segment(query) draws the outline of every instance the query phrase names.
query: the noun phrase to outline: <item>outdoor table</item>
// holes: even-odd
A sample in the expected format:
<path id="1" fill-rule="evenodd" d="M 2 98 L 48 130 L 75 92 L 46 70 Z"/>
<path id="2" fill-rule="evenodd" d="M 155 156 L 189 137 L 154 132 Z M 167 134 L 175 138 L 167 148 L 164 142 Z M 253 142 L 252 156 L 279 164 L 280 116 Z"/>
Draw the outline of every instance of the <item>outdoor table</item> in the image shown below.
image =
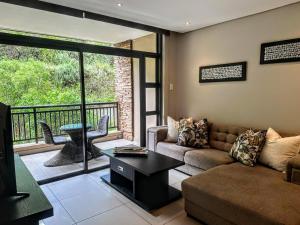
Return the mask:
<path id="1" fill-rule="evenodd" d="M 79 123 L 75 124 L 70 124 L 64 125 L 60 127 L 60 130 L 68 134 L 73 142 L 78 146 L 82 146 L 82 137 L 83 125 L 82 123 Z M 86 125 L 87 129 L 88 130 L 93 127 L 89 124 Z"/>
<path id="2" fill-rule="evenodd" d="M 66 133 L 70 136 L 71 140 L 69 143 L 65 144 L 64 149 L 63 147 L 62 152 L 71 156 L 74 162 L 82 162 L 83 160 L 83 140 L 82 135 L 83 129 L 83 125 L 82 123 L 79 123 L 75 124 L 70 124 L 64 125 L 60 127 L 60 130 Z M 89 124 L 85 125 L 88 131 L 93 126 Z M 88 157 L 89 160 L 91 158 L 91 154 L 87 151 Z"/>

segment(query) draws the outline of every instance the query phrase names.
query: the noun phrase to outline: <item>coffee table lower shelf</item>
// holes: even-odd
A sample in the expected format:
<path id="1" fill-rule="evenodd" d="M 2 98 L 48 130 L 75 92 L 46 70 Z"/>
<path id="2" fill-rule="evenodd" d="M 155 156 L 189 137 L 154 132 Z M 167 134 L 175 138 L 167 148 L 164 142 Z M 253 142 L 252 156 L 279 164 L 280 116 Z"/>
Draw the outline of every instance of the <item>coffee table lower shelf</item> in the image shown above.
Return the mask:
<path id="1" fill-rule="evenodd" d="M 176 200 L 181 198 L 182 195 L 180 191 L 168 185 L 168 186 L 164 193 L 162 193 L 158 194 L 154 192 L 150 193 L 147 193 L 147 191 L 143 192 L 143 190 L 148 190 L 141 186 L 142 187 L 134 187 L 137 188 L 135 189 L 140 188 L 139 193 L 142 193 L 141 197 L 149 195 L 145 198 L 151 200 L 151 202 L 146 202 L 135 197 L 133 192 L 133 188 L 130 187 L 130 185 L 124 185 L 124 182 L 116 183 L 112 183 L 111 180 L 111 174 L 108 174 L 100 177 L 106 183 L 119 192 L 131 200 L 144 209 L 148 211 L 149 211 L 160 208 Z M 134 183 L 132 180 L 132 187 L 136 185 Z M 112 170 L 111 172 L 115 175 L 118 175 L 113 172 Z M 147 197 L 151 196 L 150 198 Z"/>

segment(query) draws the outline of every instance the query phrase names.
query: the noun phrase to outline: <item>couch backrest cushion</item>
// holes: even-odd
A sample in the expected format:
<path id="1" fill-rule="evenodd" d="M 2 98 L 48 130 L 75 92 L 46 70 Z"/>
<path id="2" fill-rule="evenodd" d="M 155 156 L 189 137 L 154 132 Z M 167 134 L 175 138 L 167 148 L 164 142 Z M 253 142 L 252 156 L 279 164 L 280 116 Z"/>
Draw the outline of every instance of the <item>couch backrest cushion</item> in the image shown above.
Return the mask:
<path id="1" fill-rule="evenodd" d="M 209 137 L 209 144 L 212 148 L 220 150 L 229 152 L 233 144 L 239 135 L 248 129 L 249 128 L 234 126 L 224 125 L 220 125 L 212 124 L 210 128 Z"/>

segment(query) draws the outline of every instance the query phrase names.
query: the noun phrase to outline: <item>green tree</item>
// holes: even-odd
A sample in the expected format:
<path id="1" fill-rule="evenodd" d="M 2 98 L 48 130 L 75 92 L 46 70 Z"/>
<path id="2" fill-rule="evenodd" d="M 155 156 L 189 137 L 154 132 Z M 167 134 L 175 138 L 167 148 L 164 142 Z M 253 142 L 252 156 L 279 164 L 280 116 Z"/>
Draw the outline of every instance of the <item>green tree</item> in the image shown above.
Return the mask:
<path id="1" fill-rule="evenodd" d="M 35 48 L 5 45 L 0 45 L 0 101 L 14 106 L 56 104 L 65 104 L 80 103 L 79 58 L 78 53 L 65 51 Z M 115 73 L 113 57 L 96 54 L 84 54 L 85 70 L 86 96 L 88 102 L 102 102 L 115 101 Z"/>

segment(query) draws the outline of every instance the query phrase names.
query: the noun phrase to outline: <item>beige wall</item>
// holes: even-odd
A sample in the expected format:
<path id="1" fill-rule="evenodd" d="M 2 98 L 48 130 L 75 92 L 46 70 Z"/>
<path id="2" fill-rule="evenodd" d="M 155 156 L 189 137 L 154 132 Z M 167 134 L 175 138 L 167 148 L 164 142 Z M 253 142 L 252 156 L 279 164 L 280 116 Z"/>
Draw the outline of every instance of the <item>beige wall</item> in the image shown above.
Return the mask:
<path id="1" fill-rule="evenodd" d="M 163 48 L 164 46 L 163 53 L 163 107 L 163 124 L 166 124 L 167 119 L 167 115 L 168 116 L 176 117 L 176 93 L 174 89 L 174 91 L 170 90 L 170 83 L 174 88 L 176 85 L 176 78 L 175 76 L 176 70 L 175 66 L 176 62 L 176 38 L 176 34 L 172 32 L 170 36 L 165 36 L 164 39 Z"/>
<path id="2" fill-rule="evenodd" d="M 292 63 L 263 65 L 259 65 L 260 47 L 261 43 L 300 37 L 300 3 L 271 11 L 213 26 L 189 33 L 176 35 L 176 60 L 173 66 L 176 72 L 175 79 L 175 93 L 168 92 L 168 97 L 174 100 L 175 109 L 169 106 L 168 114 L 178 116 L 207 117 L 211 122 L 257 127 L 267 127 L 271 126 L 282 131 L 293 132 L 300 132 L 300 63 Z M 248 67 L 247 82 L 228 82 L 199 84 L 199 66 L 244 61 L 248 61 Z"/>

